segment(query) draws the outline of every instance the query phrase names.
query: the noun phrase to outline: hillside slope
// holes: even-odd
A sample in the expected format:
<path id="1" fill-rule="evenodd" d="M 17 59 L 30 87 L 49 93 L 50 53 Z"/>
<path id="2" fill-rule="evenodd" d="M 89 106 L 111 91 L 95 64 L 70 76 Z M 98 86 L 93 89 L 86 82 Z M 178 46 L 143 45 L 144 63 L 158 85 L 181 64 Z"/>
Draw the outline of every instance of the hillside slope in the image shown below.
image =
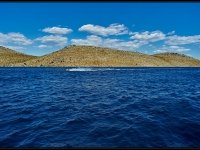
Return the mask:
<path id="1" fill-rule="evenodd" d="M 114 67 L 119 66 L 117 67 L 134 66 L 159 66 L 160 60 L 161 59 L 154 57 L 156 58 L 152 59 L 152 56 L 136 52 L 132 52 L 115 50 L 106 48 L 95 47 L 91 46 L 69 46 L 58 51 L 42 57 L 32 60 L 26 62 L 27 67 L 28 66 L 67 66 L 94 67 Z M 22 64 L 16 64 L 19 65 L 24 65 Z"/>
<path id="2" fill-rule="evenodd" d="M 16 63 L 20 63 L 36 58 L 35 56 L 26 55 L 12 50 L 11 49 L 0 46 L 0 66 L 12 66 L 16 64 Z"/>
<path id="3" fill-rule="evenodd" d="M 38 66 L 53 67 L 125 67 L 142 66 L 149 67 L 147 66 L 157 67 L 178 66 L 183 67 L 196 66 L 200 66 L 200 60 L 194 59 L 190 57 L 183 55 L 175 53 L 165 53 L 152 55 L 142 54 L 144 53 L 125 51 L 115 50 L 107 48 L 103 48 L 91 46 L 69 46 L 60 50 L 47 55 L 43 56 L 20 63 L 12 64 L 15 66 L 35 66 L 40 67 Z"/>
<path id="4" fill-rule="evenodd" d="M 173 53 L 159 53 L 161 54 L 157 54 L 153 55 L 154 57 L 159 58 L 162 60 L 163 60 L 171 66 L 200 66 L 200 60 L 195 59 L 191 57 L 181 54 Z"/>

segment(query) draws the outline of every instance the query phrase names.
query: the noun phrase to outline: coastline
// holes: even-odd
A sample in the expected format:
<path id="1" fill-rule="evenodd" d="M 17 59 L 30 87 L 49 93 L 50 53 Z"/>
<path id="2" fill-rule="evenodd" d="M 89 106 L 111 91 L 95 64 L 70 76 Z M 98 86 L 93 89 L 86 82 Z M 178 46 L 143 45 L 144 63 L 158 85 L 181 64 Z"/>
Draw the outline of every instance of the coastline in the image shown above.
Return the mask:
<path id="1" fill-rule="evenodd" d="M 200 68 L 200 66 L 123 66 L 125 67 L 117 66 L 112 67 L 106 66 L 102 66 L 98 67 L 94 66 L 0 66 L 0 68 L 128 68 L 126 69 L 131 68 Z"/>

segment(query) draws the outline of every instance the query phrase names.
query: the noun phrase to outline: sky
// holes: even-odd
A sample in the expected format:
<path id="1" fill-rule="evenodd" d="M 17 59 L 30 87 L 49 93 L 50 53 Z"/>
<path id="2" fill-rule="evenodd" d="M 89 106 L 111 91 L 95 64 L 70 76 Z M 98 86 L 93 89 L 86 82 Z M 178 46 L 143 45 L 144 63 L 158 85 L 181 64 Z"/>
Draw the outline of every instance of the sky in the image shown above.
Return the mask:
<path id="1" fill-rule="evenodd" d="M 148 54 L 152 54 L 166 52 L 176 52 L 181 53 L 200 59 L 200 20 L 198 19 L 200 15 L 200 3 L 188 3 L 162 2 L 158 3 L 154 2 L 149 3 L 145 2 L 141 3 L 137 2 L 112 2 L 108 3 L 98 2 L 83 2 L 85 3 L 77 2 L 73 3 L 67 2 L 61 2 L 57 3 L 53 2 L 39 3 L 24 3 L 20 2 L 16 3 L 12 3 L 0 2 L 0 45 L 13 49 L 17 51 L 32 55 L 39 56 L 51 53 L 69 45 L 88 45 L 112 48 L 122 50 L 136 51 Z"/>

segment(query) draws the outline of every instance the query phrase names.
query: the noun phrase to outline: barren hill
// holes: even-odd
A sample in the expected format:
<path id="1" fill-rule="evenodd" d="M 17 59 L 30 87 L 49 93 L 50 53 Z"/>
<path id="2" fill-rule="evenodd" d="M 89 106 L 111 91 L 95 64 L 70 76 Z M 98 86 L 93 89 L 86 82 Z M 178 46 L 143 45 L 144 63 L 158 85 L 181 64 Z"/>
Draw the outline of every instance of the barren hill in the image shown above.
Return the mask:
<path id="1" fill-rule="evenodd" d="M 173 66 L 171 67 L 178 66 L 183 66 L 187 67 L 192 66 L 199 66 L 200 68 L 200 60 L 198 60 L 188 56 L 175 53 L 165 53 L 152 55 L 142 54 L 144 53 L 126 51 L 110 49 L 111 48 L 103 48 L 91 46 L 69 46 L 60 50 L 44 56 L 38 57 L 34 59 L 29 60 L 25 62 L 12 64 L 15 66 L 32 66 L 59 67 L 113 67 L 120 67 L 143 66 L 162 67 Z"/>

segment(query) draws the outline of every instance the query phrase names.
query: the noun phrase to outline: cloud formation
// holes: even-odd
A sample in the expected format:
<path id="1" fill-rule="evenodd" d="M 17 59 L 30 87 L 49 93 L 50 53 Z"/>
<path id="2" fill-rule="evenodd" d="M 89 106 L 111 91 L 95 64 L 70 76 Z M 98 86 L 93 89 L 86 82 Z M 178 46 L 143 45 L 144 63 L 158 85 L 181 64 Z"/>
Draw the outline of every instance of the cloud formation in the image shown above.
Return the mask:
<path id="1" fill-rule="evenodd" d="M 89 35 L 91 36 L 87 36 L 86 39 L 71 39 L 71 43 L 75 45 L 84 45 L 97 46 L 101 46 L 103 41 L 102 38 L 95 35 Z"/>
<path id="2" fill-rule="evenodd" d="M 58 35 L 46 35 L 48 36 L 39 37 L 34 40 L 39 41 L 44 44 L 47 44 L 59 46 L 61 47 L 66 45 L 68 40 L 67 37 L 65 37 Z"/>
<path id="3" fill-rule="evenodd" d="M 47 48 L 48 46 L 47 45 L 43 45 L 43 44 L 36 47 L 41 48 Z"/>
<path id="4" fill-rule="evenodd" d="M 44 28 L 42 31 L 47 33 L 56 34 L 61 34 L 62 35 L 71 33 L 73 30 L 68 28 L 54 27 L 46 27 L 48 28 Z"/>
<path id="5" fill-rule="evenodd" d="M 200 43 L 200 35 L 188 36 L 181 36 L 173 35 L 175 36 L 170 36 L 168 37 L 166 42 L 165 43 L 169 45 L 182 45 L 196 43 Z"/>
<path id="6" fill-rule="evenodd" d="M 114 23 L 107 27 L 99 26 L 101 25 L 88 24 L 81 26 L 78 30 L 83 32 L 87 32 L 91 34 L 83 38 L 72 38 L 69 44 L 80 45 L 86 45 L 104 47 L 116 49 L 121 50 L 127 50 L 134 51 L 140 48 L 144 51 L 151 53 L 174 52 L 181 52 L 179 53 L 190 51 L 190 48 L 183 47 L 183 45 L 192 44 L 196 44 L 197 47 L 200 42 L 200 35 L 183 36 L 179 36 L 175 34 L 175 30 L 164 34 L 161 30 L 138 32 L 130 32 L 128 28 L 123 24 Z M 26 50 L 32 46 L 42 49 L 49 49 L 57 46 L 62 47 L 66 46 L 68 43 L 68 39 L 65 35 L 74 31 L 69 28 L 55 27 L 48 27 L 43 29 L 42 31 L 50 34 L 38 37 L 34 39 L 30 39 L 21 33 L 16 32 L 4 33 L 0 33 L 0 45 L 16 50 Z M 145 50 L 142 46 L 146 45 Z M 120 35 L 126 35 L 127 36 L 117 36 Z M 159 41 L 159 43 L 153 43 Z M 159 46 L 161 48 L 156 48 Z"/>
<path id="7" fill-rule="evenodd" d="M 0 44 L 13 44 L 22 45 L 26 46 L 24 45 L 29 45 L 33 43 L 32 40 L 29 39 L 22 34 L 20 33 L 11 32 L 7 34 L 1 33 L 0 34 Z"/>
<path id="8" fill-rule="evenodd" d="M 132 35 L 130 38 L 134 40 L 137 40 L 150 42 L 154 42 L 162 40 L 164 40 L 166 36 L 163 32 L 156 30 L 158 31 L 148 32 L 150 31 L 140 32 L 134 32 L 129 35 Z"/>
<path id="9" fill-rule="evenodd" d="M 116 24 L 112 24 L 107 27 L 105 27 L 97 25 L 89 24 L 84 25 L 78 29 L 80 30 L 78 31 L 83 31 L 88 32 L 95 35 L 105 36 L 106 38 L 106 36 L 115 35 L 119 35 L 128 34 L 128 29 L 125 25 L 121 24 L 114 23 Z"/>
<path id="10" fill-rule="evenodd" d="M 118 39 L 105 38 L 105 39 L 95 35 L 89 35 L 91 36 L 87 36 L 86 39 L 73 39 L 71 40 L 71 44 L 78 45 L 83 45 L 98 46 L 102 47 L 113 48 L 121 50 L 135 50 L 135 48 L 137 48 L 143 45 L 147 44 L 147 42 L 143 41 L 126 41 Z"/>
<path id="11" fill-rule="evenodd" d="M 172 31 L 167 33 L 168 36 L 176 34 L 175 33 L 175 31 Z"/>
<path id="12" fill-rule="evenodd" d="M 191 50 L 188 48 L 183 47 L 179 46 L 165 46 L 161 47 L 161 48 L 154 51 L 156 53 L 172 52 L 177 52 L 179 53 L 189 51 Z"/>

